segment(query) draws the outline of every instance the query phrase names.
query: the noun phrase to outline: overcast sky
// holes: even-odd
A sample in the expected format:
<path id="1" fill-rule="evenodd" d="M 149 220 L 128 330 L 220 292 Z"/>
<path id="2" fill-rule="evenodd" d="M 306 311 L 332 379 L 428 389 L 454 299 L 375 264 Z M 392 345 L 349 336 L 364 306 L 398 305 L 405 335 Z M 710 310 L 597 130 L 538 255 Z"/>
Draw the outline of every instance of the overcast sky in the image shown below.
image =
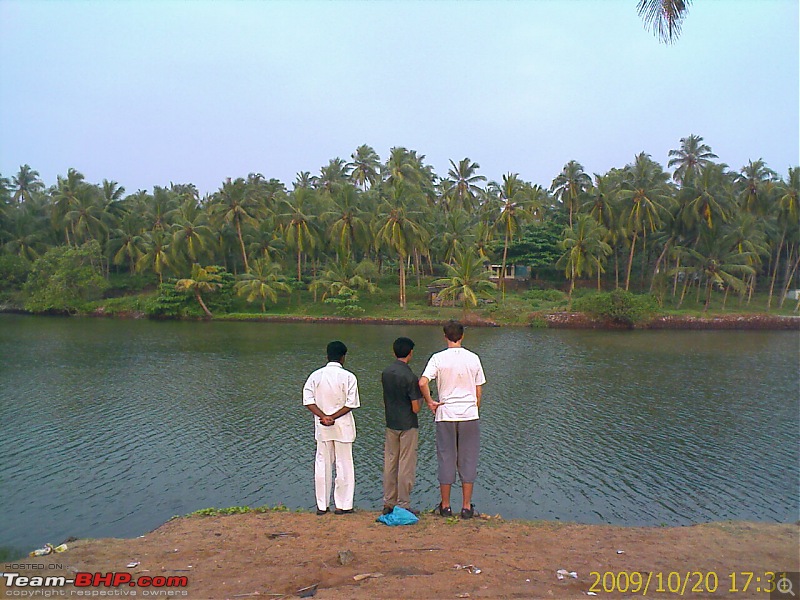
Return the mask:
<path id="1" fill-rule="evenodd" d="M 800 48 L 798 0 L 694 0 L 678 42 L 668 47 L 643 28 L 634 0 L 612 0 L 276 2 L 214 1 L 72 1 L 0 0 L 0 174 L 9 178 L 26 162 L 50 185 L 74 166 L 92 183 L 115 179 L 131 192 L 171 183 L 195 183 L 202 193 L 216 191 L 224 179 L 258 172 L 290 185 L 299 171 L 315 173 L 333 157 L 348 159 L 358 145 L 369 144 L 385 160 L 391 147 L 404 146 L 424 155 L 439 176 L 446 176 L 450 161 L 470 157 L 490 180 L 515 171 L 524 179 L 548 187 L 567 161 L 577 159 L 591 174 L 626 165 L 642 150 L 664 165 L 681 138 L 696 133 L 734 170 L 759 157 L 785 178 L 788 168 L 800 164 Z"/>

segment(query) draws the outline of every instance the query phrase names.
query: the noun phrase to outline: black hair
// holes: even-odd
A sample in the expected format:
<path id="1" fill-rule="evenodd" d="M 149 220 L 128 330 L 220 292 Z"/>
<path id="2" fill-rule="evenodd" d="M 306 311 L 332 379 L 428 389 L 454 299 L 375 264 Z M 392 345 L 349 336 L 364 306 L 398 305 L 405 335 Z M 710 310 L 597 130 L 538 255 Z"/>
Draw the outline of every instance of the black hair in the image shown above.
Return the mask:
<path id="1" fill-rule="evenodd" d="M 444 333 L 448 340 L 452 342 L 457 342 L 463 338 L 464 328 L 463 324 L 458 321 L 454 320 L 450 320 L 444 325 L 443 329 Z"/>
<path id="2" fill-rule="evenodd" d="M 341 362 L 342 358 L 346 355 L 347 351 L 347 347 L 343 342 L 339 341 L 331 341 L 327 346 L 327 358 L 329 362 L 334 362 L 332 361 Z"/>
<path id="3" fill-rule="evenodd" d="M 400 359 L 408 357 L 415 345 L 413 341 L 409 338 L 405 337 L 399 337 L 394 341 L 393 346 L 394 355 Z"/>

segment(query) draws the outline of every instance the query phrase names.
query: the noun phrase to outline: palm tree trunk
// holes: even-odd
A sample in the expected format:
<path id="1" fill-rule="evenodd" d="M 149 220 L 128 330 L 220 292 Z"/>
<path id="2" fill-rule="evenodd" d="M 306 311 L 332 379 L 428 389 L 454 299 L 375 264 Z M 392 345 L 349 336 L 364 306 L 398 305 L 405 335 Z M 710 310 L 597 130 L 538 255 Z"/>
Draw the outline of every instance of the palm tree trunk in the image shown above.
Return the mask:
<path id="1" fill-rule="evenodd" d="M 625 287 L 625 291 L 629 290 L 630 277 L 633 259 L 635 250 L 635 246 L 637 239 L 638 235 L 638 231 L 635 231 L 631 245 L 631 249 L 628 262 L 627 269 Z"/>
<path id="2" fill-rule="evenodd" d="M 681 307 L 685 297 L 688 287 L 689 281 L 689 277 L 685 276 L 684 280 L 684 284 L 682 289 L 682 293 L 680 297 L 680 299 L 678 303 L 677 308 Z"/>
<path id="3" fill-rule="evenodd" d="M 421 286 L 421 275 L 420 271 L 421 263 L 419 251 L 416 247 L 414 250 L 415 267 L 416 271 L 417 287 L 420 288 Z"/>
<path id="4" fill-rule="evenodd" d="M 507 226 L 505 238 L 502 264 L 500 278 L 501 276 L 501 286 L 503 301 L 505 300 L 505 289 L 506 269 L 507 253 L 509 242 L 509 236 L 510 228 Z"/>
<path id="5" fill-rule="evenodd" d="M 784 303 L 793 279 L 800 263 L 800 252 L 798 252 L 798 256 L 794 263 L 790 274 L 787 278 L 786 282 L 781 295 L 781 299 L 779 304 L 779 308 L 783 307 Z"/>
<path id="6" fill-rule="evenodd" d="M 674 298 L 676 294 L 678 278 L 680 266 L 680 257 L 679 255 L 676 259 L 676 266 L 675 275 L 673 281 L 673 290 L 672 297 Z"/>
<path id="7" fill-rule="evenodd" d="M 195 296 L 208 318 L 212 318 L 213 316 L 212 314 L 207 307 L 202 298 L 199 291 L 195 288 Z"/>
<path id="8" fill-rule="evenodd" d="M 570 284 L 568 296 L 568 305 L 567 310 L 569 311 L 571 310 L 572 296 L 574 288 L 575 276 L 575 271 L 574 266 L 571 271 Z"/>
<path id="9" fill-rule="evenodd" d="M 654 282 L 659 269 L 660 265 L 666 254 L 669 248 L 672 238 L 669 238 L 665 244 L 664 248 L 658 258 L 656 263 L 654 267 L 653 274 L 651 281 L 649 292 L 652 293 L 654 286 Z"/>
<path id="10" fill-rule="evenodd" d="M 241 230 L 240 223 L 239 219 L 236 219 L 236 225 L 237 235 L 239 240 L 245 269 L 245 272 L 249 272 L 249 267 L 248 262 L 242 235 Z"/>
<path id="11" fill-rule="evenodd" d="M 300 249 L 298 249 L 297 256 L 297 278 L 298 284 L 301 280 L 301 255 L 302 253 Z"/>
<path id="12" fill-rule="evenodd" d="M 405 283 L 405 258 L 401 254 L 400 257 L 399 263 L 400 269 L 400 308 L 406 308 Z"/>
<path id="13" fill-rule="evenodd" d="M 780 263 L 780 253 L 782 249 L 786 231 L 784 230 L 781 237 L 778 249 L 775 256 L 775 262 L 773 270 L 773 274 L 771 280 L 767 305 L 767 310 L 769 311 L 771 307 L 772 300 L 775 282 L 776 282 L 778 268 Z"/>

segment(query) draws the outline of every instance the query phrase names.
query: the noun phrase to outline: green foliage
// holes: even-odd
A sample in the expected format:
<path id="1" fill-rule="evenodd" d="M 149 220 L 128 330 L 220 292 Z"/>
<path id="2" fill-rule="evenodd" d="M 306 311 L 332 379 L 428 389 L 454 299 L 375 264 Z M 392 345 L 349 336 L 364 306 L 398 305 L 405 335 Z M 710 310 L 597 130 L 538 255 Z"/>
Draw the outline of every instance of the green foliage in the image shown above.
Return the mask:
<path id="1" fill-rule="evenodd" d="M 145 311 L 148 316 L 154 318 L 166 318 L 203 317 L 204 313 L 198 304 L 192 291 L 180 291 L 175 287 L 179 280 L 173 279 L 167 279 L 159 287 L 159 294 L 145 303 Z M 204 300 L 208 308 L 213 312 L 228 312 L 232 306 L 235 293 L 235 277 L 222 266 L 210 266 L 205 269 L 213 272 L 214 282 L 221 284 L 213 291 L 204 296 Z"/>
<path id="2" fill-rule="evenodd" d="M 24 286 L 25 299 L 24 306 L 27 311 L 38 313 L 75 313 L 84 309 L 87 302 L 100 298 L 108 284 L 101 274 L 100 267 L 102 256 L 99 245 L 95 240 L 77 247 L 62 246 L 51 249 L 34 262 L 29 276 Z"/>
<path id="3" fill-rule="evenodd" d="M 20 290 L 28 278 L 33 264 L 19 256 L 13 255 L 0 255 L 0 291 Z"/>
<path id="4" fill-rule="evenodd" d="M 289 509 L 284 504 L 279 504 L 272 507 L 267 505 L 259 507 L 241 506 L 235 506 L 224 508 L 211 507 L 195 511 L 185 516 L 189 517 L 195 517 L 218 516 L 254 513 L 283 512 L 288 512 Z"/>
<path id="5" fill-rule="evenodd" d="M 560 290 L 552 289 L 530 289 L 532 290 L 527 290 L 521 295 L 527 300 L 535 301 L 560 302 L 566 300 L 566 294 Z"/>
<path id="6" fill-rule="evenodd" d="M 624 290 L 618 289 L 610 292 L 588 294 L 575 300 L 575 309 L 597 318 L 624 325 L 631 326 L 646 319 L 659 311 L 656 299 L 649 295 L 636 295 Z"/>
<path id="7" fill-rule="evenodd" d="M 152 274 L 143 274 L 117 273 L 111 272 L 107 278 L 109 286 L 107 292 L 107 296 L 111 295 L 129 293 L 141 291 L 148 287 L 157 283 L 157 278 Z"/>
<path id="8" fill-rule="evenodd" d="M 544 271 L 556 271 L 555 265 L 561 254 L 558 245 L 562 238 L 563 222 L 559 219 L 554 219 L 544 222 L 527 225 L 520 236 L 508 245 L 508 263 L 530 266 L 533 272 Z M 498 256 L 502 250 L 502 244 L 498 241 L 492 246 Z"/>
<path id="9" fill-rule="evenodd" d="M 173 279 L 168 279 L 159 286 L 159 291 L 158 295 L 150 299 L 145 306 L 145 311 L 148 316 L 154 318 L 169 318 L 192 317 L 199 317 L 203 316 L 202 310 L 191 294 L 177 291 L 175 285 L 177 280 Z"/>
<path id="10" fill-rule="evenodd" d="M 358 294 L 354 291 L 347 288 L 341 291 L 338 295 L 330 297 L 324 300 L 324 304 L 329 304 L 335 306 L 335 310 L 336 314 L 349 317 L 362 314 L 366 311 L 358 304 L 359 299 Z"/>

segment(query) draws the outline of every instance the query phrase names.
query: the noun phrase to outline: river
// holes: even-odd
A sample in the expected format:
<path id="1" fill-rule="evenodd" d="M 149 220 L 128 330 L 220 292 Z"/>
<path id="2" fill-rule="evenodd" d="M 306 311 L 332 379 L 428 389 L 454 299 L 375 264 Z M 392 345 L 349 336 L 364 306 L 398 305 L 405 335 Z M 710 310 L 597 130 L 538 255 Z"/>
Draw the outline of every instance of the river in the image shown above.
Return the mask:
<path id="1" fill-rule="evenodd" d="M 311 414 L 301 406 L 301 388 L 309 372 L 325 363 L 325 343 L 338 338 L 349 346 L 346 365 L 359 379 L 362 407 L 355 414 L 359 434 L 354 446 L 357 508 L 377 511 L 381 505 L 383 415 L 379 372 L 392 360 L 391 341 L 403 334 L 417 341 L 412 369 L 420 374 L 429 355 L 445 346 L 440 328 L 427 326 L 168 322 L 57 318 L 0 315 L 0 515 L 0 547 L 24 551 L 69 537 L 130 537 L 145 533 L 172 517 L 209 507 L 284 505 L 290 508 L 313 509 L 313 426 Z M 481 356 L 487 377 L 482 408 L 482 450 L 474 500 L 479 511 L 516 518 L 633 525 L 676 525 L 733 519 L 791 523 L 799 518 L 800 446 L 798 362 L 800 335 L 796 332 L 679 331 L 578 331 L 469 327 L 463 344 Z M 417 480 L 411 502 L 419 508 L 432 508 L 438 500 L 432 417 L 423 407 Z"/>

